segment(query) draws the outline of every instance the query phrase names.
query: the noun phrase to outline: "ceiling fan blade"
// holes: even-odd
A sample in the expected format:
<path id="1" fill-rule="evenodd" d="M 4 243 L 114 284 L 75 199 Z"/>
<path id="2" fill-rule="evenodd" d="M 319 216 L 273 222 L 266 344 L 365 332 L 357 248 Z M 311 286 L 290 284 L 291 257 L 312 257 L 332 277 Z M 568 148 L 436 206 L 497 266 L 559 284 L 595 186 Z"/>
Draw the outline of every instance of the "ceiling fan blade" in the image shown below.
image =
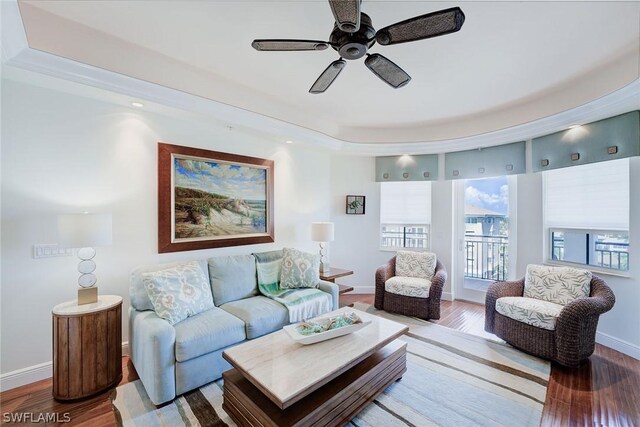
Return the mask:
<path id="1" fill-rule="evenodd" d="M 399 88 L 407 84 L 412 79 L 407 73 L 394 63 L 382 55 L 376 53 L 368 56 L 365 61 L 365 64 L 374 74 L 394 88 Z"/>
<path id="2" fill-rule="evenodd" d="M 300 51 L 321 50 L 328 49 L 329 43 L 321 41 L 285 39 L 257 39 L 252 42 L 252 47 L 260 51 Z"/>
<path id="3" fill-rule="evenodd" d="M 314 83 L 308 92 L 314 94 L 324 93 L 333 82 L 340 73 L 346 64 L 346 62 L 342 58 L 331 63 L 323 72 Z"/>
<path id="4" fill-rule="evenodd" d="M 360 6 L 361 0 L 329 0 L 330 6 L 338 26 L 342 31 L 350 33 L 358 31 L 360 24 Z"/>
<path id="5" fill-rule="evenodd" d="M 460 30 L 465 20 L 465 15 L 459 7 L 455 7 L 448 9 L 439 11 L 416 17 L 400 22 L 391 25 L 381 29 L 377 32 L 375 37 L 377 42 L 382 45 L 389 45 L 420 40 L 452 33 Z"/>

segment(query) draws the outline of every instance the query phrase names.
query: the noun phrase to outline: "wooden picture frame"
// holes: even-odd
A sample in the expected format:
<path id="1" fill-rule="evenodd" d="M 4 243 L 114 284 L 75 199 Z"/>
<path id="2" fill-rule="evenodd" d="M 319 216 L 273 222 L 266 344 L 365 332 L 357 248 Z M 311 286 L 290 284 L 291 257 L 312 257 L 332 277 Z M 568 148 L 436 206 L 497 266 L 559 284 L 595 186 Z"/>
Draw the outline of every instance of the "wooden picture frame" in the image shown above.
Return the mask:
<path id="1" fill-rule="evenodd" d="M 274 242 L 274 161 L 270 160 L 158 142 L 158 252 L 162 253 Z"/>
<path id="2" fill-rule="evenodd" d="M 365 214 L 365 207 L 366 197 L 361 195 L 346 195 L 346 214 L 363 215 Z"/>

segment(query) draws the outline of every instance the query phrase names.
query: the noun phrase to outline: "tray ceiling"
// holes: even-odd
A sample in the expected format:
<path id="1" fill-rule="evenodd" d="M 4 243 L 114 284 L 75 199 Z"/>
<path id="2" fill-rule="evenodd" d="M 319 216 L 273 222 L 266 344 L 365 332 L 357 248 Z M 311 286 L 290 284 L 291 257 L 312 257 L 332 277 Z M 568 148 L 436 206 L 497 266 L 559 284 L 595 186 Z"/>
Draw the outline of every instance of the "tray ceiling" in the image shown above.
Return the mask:
<path id="1" fill-rule="evenodd" d="M 413 78 L 408 85 L 396 91 L 377 79 L 360 61 L 349 61 L 341 76 L 324 95 L 310 95 L 308 89 L 325 67 L 339 56 L 332 49 L 314 52 L 257 52 L 250 46 L 253 38 L 299 38 L 327 40 L 334 20 L 326 1 L 175 1 L 163 2 L 131 1 L 18 1 L 29 47 L 251 111 L 329 135 L 334 138 L 357 143 L 399 143 L 433 141 L 468 137 L 523 124 L 580 106 L 615 91 L 639 78 L 640 44 L 640 2 L 476 2 L 364 1 L 362 7 L 377 29 L 409 17 L 459 5 L 467 16 L 461 32 L 438 38 L 392 46 L 374 46 L 371 51 L 381 53 L 404 68 Z"/>

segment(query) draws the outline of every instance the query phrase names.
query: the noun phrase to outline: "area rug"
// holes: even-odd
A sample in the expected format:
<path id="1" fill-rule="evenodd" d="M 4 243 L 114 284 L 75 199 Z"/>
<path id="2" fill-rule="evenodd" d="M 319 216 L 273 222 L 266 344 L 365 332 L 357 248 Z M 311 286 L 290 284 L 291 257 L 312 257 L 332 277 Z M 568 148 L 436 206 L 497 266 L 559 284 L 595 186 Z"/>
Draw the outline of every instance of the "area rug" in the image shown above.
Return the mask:
<path id="1" fill-rule="evenodd" d="M 346 425 L 355 427 L 418 426 L 539 426 L 550 373 L 550 363 L 521 352 L 503 343 L 468 334 L 420 320 L 379 311 L 368 305 L 356 303 L 355 308 L 409 325 L 409 332 L 401 338 L 407 345 L 407 371 L 401 380 L 388 387 L 385 392 Z M 113 406 L 119 424 L 126 426 L 236 426 L 222 408 L 222 380 L 212 383 L 186 394 L 159 408 L 155 407 L 147 396 L 140 380 L 118 387 L 114 393 Z"/>

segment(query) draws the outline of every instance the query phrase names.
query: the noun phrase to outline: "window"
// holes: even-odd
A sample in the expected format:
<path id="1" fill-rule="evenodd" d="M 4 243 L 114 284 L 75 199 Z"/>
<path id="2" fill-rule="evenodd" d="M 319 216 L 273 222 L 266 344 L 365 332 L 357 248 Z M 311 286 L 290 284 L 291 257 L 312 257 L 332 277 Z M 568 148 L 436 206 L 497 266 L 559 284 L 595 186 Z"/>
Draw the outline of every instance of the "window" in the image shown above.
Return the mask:
<path id="1" fill-rule="evenodd" d="M 627 272 L 629 268 L 629 159 L 616 160 L 543 172 L 544 191 L 545 227 L 548 233 L 549 245 L 548 260 L 585 265 L 611 270 Z"/>
<path id="2" fill-rule="evenodd" d="M 381 182 L 380 225 L 380 244 L 382 248 L 389 249 L 406 248 L 429 249 L 429 236 L 431 217 L 431 183 L 422 181 L 413 181 L 409 182 Z"/>

